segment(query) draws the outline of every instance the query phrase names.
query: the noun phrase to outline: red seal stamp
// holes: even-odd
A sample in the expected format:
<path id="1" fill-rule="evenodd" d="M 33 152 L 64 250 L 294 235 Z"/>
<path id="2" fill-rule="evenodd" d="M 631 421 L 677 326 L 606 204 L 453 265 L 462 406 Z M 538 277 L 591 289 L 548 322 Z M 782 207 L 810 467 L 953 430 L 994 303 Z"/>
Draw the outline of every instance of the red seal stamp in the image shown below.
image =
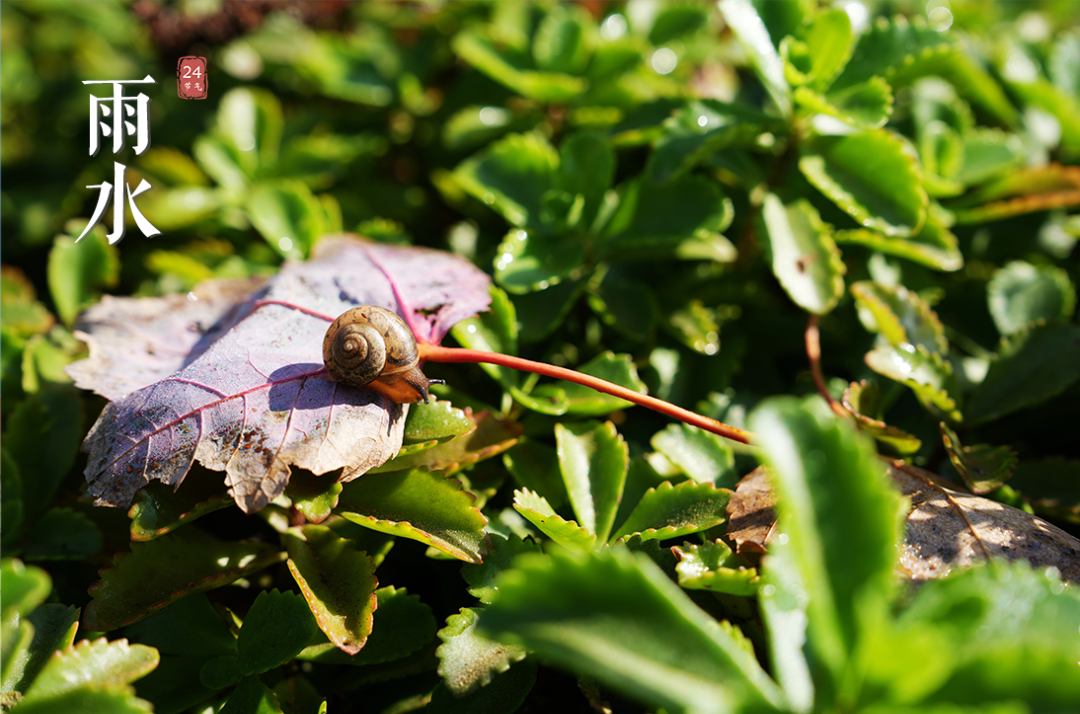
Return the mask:
<path id="1" fill-rule="evenodd" d="M 179 59 L 177 67 L 177 90 L 179 98 L 201 100 L 207 97 L 208 80 L 206 58 L 196 56 L 186 56 Z"/>

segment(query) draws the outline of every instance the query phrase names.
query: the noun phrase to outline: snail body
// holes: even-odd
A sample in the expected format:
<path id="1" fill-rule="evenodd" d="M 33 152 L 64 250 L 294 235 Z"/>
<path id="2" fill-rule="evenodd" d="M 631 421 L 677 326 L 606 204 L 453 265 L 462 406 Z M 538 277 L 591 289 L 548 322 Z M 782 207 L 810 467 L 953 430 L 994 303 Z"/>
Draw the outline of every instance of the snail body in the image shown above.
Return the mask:
<path id="1" fill-rule="evenodd" d="M 328 329 L 323 344 L 324 363 L 331 377 L 341 383 L 374 390 L 396 403 L 428 402 L 428 386 L 442 380 L 429 380 L 419 368 L 419 355 L 415 339 L 410 328 L 395 313 L 377 306 L 364 305 L 352 308 L 337 318 Z"/>

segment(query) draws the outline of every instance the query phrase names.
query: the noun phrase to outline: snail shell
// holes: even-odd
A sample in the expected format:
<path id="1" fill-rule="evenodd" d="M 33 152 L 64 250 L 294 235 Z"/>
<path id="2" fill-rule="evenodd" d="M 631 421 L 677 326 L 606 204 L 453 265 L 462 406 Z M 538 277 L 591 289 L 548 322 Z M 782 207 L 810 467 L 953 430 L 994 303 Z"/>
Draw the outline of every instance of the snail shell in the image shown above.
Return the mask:
<path id="1" fill-rule="evenodd" d="M 323 350 L 324 363 L 330 376 L 336 381 L 353 386 L 370 388 L 397 403 L 428 402 L 428 386 L 442 380 L 429 380 L 419 368 L 419 355 L 415 339 L 409 327 L 395 313 L 377 306 L 364 305 L 350 309 L 337 318 L 329 328 L 324 339 Z"/>

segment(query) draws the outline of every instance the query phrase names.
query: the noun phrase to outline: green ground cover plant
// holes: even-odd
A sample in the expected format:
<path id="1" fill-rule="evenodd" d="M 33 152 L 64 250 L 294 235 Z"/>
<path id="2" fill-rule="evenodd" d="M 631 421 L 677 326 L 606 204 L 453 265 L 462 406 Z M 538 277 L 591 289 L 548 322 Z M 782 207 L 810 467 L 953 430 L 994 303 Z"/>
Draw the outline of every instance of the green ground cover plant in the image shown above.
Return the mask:
<path id="1" fill-rule="evenodd" d="M 2 276 L 0 497 L 0 697 L 4 711 L 59 712 L 617 711 L 686 712 L 1070 712 L 1080 700 L 1080 329 L 1075 318 L 1080 216 L 1080 12 L 1067 2 L 499 2 L 237 3 L 0 3 Z M 391 293 L 417 339 L 434 400 L 402 407 L 370 400 L 353 416 L 389 454 L 375 465 L 314 459 L 275 443 L 277 485 L 254 493 L 233 467 L 266 445 L 226 441 L 222 459 L 181 440 L 127 472 L 139 487 L 125 492 L 94 443 L 149 443 L 124 404 L 233 346 L 258 319 L 270 323 L 265 347 L 241 342 L 251 364 L 283 356 L 280 337 L 319 332 L 304 348 L 319 353 L 326 308 L 367 290 Z M 151 147 L 144 153 L 87 155 L 88 81 L 149 76 Z M 101 224 L 79 241 L 113 161 L 127 161 L 127 182 L 153 185 L 134 200 L 161 235 L 147 239 L 132 222 L 118 244 Z M 913 539 L 920 502 L 943 501 L 963 535 L 937 542 L 934 557 Z M 770 515 L 759 544 L 739 525 L 758 466 L 767 471 Z M 178 58 L 207 57 L 208 99 L 182 100 L 173 89 Z M 273 426 L 281 411 L 268 384 L 267 408 L 236 423 Z M 622 388 L 608 393 L 564 378 L 568 369 Z M 174 337 L 140 345 L 114 337 L 127 329 Z M 201 419 L 225 419 L 217 402 L 191 409 Z M 899 472 L 923 484 L 924 492 L 897 485 Z M 329 385 L 316 363 L 309 383 Z"/>

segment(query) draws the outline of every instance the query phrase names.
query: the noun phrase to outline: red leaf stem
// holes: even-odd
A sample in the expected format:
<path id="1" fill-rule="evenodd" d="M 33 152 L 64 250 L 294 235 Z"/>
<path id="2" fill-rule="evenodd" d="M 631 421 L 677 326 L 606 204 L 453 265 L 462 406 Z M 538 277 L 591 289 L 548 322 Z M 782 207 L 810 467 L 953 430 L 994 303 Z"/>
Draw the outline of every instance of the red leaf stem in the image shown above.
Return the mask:
<path id="1" fill-rule="evenodd" d="M 462 348 L 455 348 L 426 344 L 418 345 L 421 360 L 448 363 L 488 363 L 547 376 L 579 384 L 653 410 L 715 434 L 746 444 L 750 443 L 751 433 L 685 409 L 651 396 L 639 393 L 599 378 L 557 366 L 502 354 Z"/>

